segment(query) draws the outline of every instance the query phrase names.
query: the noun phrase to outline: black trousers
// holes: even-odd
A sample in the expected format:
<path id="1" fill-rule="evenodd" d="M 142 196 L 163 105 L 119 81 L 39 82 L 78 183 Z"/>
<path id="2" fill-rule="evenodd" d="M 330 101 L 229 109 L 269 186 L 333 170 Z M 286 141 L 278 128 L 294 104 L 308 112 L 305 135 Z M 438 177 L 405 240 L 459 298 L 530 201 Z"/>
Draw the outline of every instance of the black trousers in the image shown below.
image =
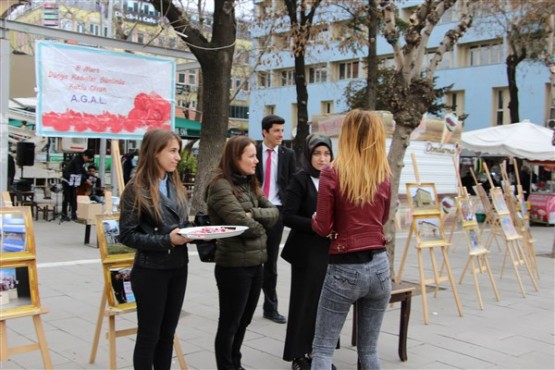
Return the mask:
<path id="1" fill-rule="evenodd" d="M 77 188 L 68 184 L 64 181 L 62 183 L 63 189 L 62 212 L 62 216 L 68 216 L 68 204 L 71 210 L 71 214 L 72 218 L 76 218 L 77 200 Z"/>
<path id="2" fill-rule="evenodd" d="M 264 300 L 263 309 L 265 313 L 273 313 L 278 311 L 278 300 L 276 288 L 277 284 L 277 264 L 279 253 L 279 249 L 282 237 L 284 227 L 283 220 L 282 208 L 278 206 L 279 212 L 279 218 L 275 225 L 270 229 L 267 230 L 267 261 L 264 265 L 263 280 L 263 284 Z"/>
<path id="3" fill-rule="evenodd" d="M 187 282 L 188 269 L 187 264 L 184 268 L 165 270 L 148 269 L 138 266 L 134 266 L 131 273 L 132 288 L 137 305 L 138 330 L 133 359 L 134 369 L 138 370 L 145 369 L 167 370 L 171 368 L 173 344 L 175 333 L 183 303 Z"/>
<path id="4" fill-rule="evenodd" d="M 241 367 L 241 348 L 247 328 L 251 321 L 255 311 L 261 291 L 262 283 L 262 266 L 244 267 L 224 267 L 216 265 L 215 273 L 219 294 L 219 305 L 220 311 L 217 331 L 215 341 L 215 353 L 218 370 L 233 370 Z"/>

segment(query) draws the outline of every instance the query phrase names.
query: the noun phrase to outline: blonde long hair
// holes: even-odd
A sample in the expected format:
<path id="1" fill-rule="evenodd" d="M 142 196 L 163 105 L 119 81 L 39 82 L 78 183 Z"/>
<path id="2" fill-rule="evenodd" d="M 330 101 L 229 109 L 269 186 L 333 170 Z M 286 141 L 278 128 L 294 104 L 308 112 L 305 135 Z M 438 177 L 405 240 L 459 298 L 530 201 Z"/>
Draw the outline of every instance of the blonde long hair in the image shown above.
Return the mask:
<path id="1" fill-rule="evenodd" d="M 386 151 L 386 139 L 385 132 L 381 118 L 377 115 L 368 111 L 356 109 L 346 115 L 339 138 L 337 158 L 332 162 L 332 166 L 338 173 L 340 192 L 345 195 L 348 200 L 356 204 L 372 203 L 375 194 L 380 184 L 391 176 L 391 171 L 388 163 Z"/>

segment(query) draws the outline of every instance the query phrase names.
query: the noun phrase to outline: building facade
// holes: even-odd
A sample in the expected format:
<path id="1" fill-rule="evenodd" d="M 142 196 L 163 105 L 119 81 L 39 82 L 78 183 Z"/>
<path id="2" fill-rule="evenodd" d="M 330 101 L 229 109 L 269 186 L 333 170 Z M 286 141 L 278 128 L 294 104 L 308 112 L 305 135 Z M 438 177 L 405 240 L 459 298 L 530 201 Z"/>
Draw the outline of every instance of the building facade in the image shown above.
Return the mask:
<path id="1" fill-rule="evenodd" d="M 455 46 L 454 50 L 445 54 L 436 74 L 438 87 L 453 85 L 451 91 L 443 98 L 447 104 L 455 106 L 455 114 L 469 114 L 464 123 L 464 131 L 511 123 L 508 107 L 509 97 L 505 60 L 507 47 L 505 39 L 498 36 L 497 30 L 471 27 Z M 314 25 L 319 32 L 310 42 L 306 55 L 306 74 L 308 85 L 308 107 L 309 117 L 344 112 L 349 110 L 344 93 L 350 82 L 366 79 L 365 59 L 367 51 L 339 47 L 350 39 L 345 25 L 349 16 L 336 5 L 323 5 L 317 10 Z M 272 29 L 272 35 L 268 33 L 269 27 L 254 28 L 252 33 L 255 51 L 260 45 L 269 42 L 280 51 L 270 53 L 264 57 L 265 61 L 258 66 L 252 81 L 249 115 L 249 135 L 257 140 L 262 139 L 260 123 L 266 114 L 276 114 L 286 118 L 286 140 L 294 136 L 297 117 L 294 64 L 287 27 L 282 28 Z M 549 118 L 555 118 L 555 106 L 552 94 L 552 77 L 547 67 L 538 63 L 534 64 L 525 61 L 519 65 L 517 75 L 520 104 L 520 117 L 543 126 Z M 456 8 L 446 12 L 432 33 L 428 46 L 431 54 L 439 45 L 445 33 L 456 25 L 457 17 Z M 255 0 L 255 11 L 260 20 L 283 7 L 281 0 Z M 378 55 L 385 66 L 393 64 L 393 49 L 381 36 L 377 42 Z M 396 4 L 400 7 L 399 15 L 406 20 L 421 1 L 411 0 Z"/>

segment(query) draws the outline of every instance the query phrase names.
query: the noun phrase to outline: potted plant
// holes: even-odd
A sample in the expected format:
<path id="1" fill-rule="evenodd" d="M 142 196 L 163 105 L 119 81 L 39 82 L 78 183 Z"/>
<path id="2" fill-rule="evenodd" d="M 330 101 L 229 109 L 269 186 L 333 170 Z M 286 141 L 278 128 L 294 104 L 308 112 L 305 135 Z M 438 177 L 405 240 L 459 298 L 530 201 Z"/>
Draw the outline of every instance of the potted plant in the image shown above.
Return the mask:
<path id="1" fill-rule="evenodd" d="M 189 151 L 186 150 L 182 152 L 181 159 L 179 163 L 177 168 L 180 174 L 181 178 L 184 183 L 194 183 L 197 169 L 197 161 L 195 156 Z"/>

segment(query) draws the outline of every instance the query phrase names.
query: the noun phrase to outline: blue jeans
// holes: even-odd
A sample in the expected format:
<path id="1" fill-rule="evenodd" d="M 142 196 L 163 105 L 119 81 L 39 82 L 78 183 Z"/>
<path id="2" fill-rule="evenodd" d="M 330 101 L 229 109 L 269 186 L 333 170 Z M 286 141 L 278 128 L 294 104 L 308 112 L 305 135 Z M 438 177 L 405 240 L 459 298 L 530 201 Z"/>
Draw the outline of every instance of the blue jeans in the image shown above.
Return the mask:
<path id="1" fill-rule="evenodd" d="M 387 252 L 374 255 L 372 261 L 360 264 L 329 264 L 319 302 L 313 346 L 312 361 L 312 370 L 326 370 L 331 369 L 333 354 L 343 325 L 352 304 L 356 301 L 358 306 L 357 323 L 358 327 L 357 348 L 361 369 L 380 369 L 377 351 L 378 337 L 386 308 L 390 298 L 391 290 L 391 282 Z"/>

